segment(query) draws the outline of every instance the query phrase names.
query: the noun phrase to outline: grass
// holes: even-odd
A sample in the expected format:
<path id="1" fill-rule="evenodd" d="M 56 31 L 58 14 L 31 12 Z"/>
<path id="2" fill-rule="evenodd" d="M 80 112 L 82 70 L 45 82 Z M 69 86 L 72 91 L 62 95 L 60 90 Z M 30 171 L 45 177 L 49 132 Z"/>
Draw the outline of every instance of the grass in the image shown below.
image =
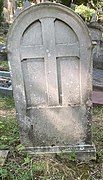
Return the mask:
<path id="1" fill-rule="evenodd" d="M 13 145 L 14 147 L 19 138 L 18 128 L 17 126 L 15 114 L 14 103 L 13 99 L 10 97 L 3 97 L 5 98 L 0 97 L 0 149 L 6 149 L 11 147 Z"/>
<path id="2" fill-rule="evenodd" d="M 4 97 L 0 96 L 0 109 L 3 110 L 13 109 L 14 107 L 14 101 L 12 97 Z"/>
<path id="3" fill-rule="evenodd" d="M 8 62 L 6 61 L 0 61 L 0 70 L 6 71 L 10 71 L 9 70 Z"/>
<path id="4" fill-rule="evenodd" d="M 5 42 L 5 40 L 3 36 L 0 36 L 0 44 L 4 44 Z"/>
<path id="5" fill-rule="evenodd" d="M 3 52 L 2 53 L 2 57 L 3 61 L 0 61 L 0 70 L 8 71 L 9 69 L 7 59 L 7 52 L 5 51 Z M 5 47 L 6 41 L 5 43 L 6 39 L 4 35 L 0 35 L 0 45 L 4 45 Z M 1 28 L 0 31 L 1 33 Z"/>
<path id="6" fill-rule="evenodd" d="M 103 105 L 102 107 L 100 106 L 96 106 L 93 110 L 93 123 L 92 128 L 93 136 L 93 140 L 96 145 L 97 153 L 98 158 L 99 156 L 99 160 L 100 158 L 102 162 L 103 158 Z"/>
<path id="7" fill-rule="evenodd" d="M 103 118 L 103 107 L 94 107 L 93 112 L 93 124 L 92 128 L 93 134 L 93 140 L 95 143 L 97 150 L 97 160 L 95 161 L 85 162 L 81 162 L 74 159 L 70 160 L 70 156 L 67 155 L 65 159 L 63 156 L 62 156 L 55 154 L 56 155 L 51 155 L 31 156 L 26 153 L 23 152 L 24 147 L 21 143 L 20 145 L 20 140 L 18 128 L 18 125 L 16 121 L 16 116 L 13 99 L 11 97 L 5 98 L 0 97 L 0 148 L 3 149 L 9 149 L 10 151 L 8 158 L 4 166 L 0 168 L 0 176 L 1 180 L 36 180 L 34 179 L 41 180 L 98 180 L 103 178 L 102 173 L 103 169 L 102 171 L 103 162 L 102 164 L 103 156 L 103 126 L 102 122 Z"/>

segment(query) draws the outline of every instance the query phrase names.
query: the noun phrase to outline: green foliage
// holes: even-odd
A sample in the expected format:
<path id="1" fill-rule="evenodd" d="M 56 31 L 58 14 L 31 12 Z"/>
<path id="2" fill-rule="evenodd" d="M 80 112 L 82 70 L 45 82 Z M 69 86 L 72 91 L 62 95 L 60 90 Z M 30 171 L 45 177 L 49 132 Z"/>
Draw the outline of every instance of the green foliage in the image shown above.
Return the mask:
<path id="1" fill-rule="evenodd" d="M 0 118 L 0 149 L 5 149 L 9 148 L 13 146 L 14 147 L 18 142 L 19 144 L 19 134 L 17 125 L 16 120 L 15 118 L 12 118 L 12 116 L 7 117 L 9 118 Z"/>
<path id="2" fill-rule="evenodd" d="M 92 17 L 95 12 L 95 10 L 93 9 L 91 9 L 86 6 L 84 6 L 83 4 L 79 6 L 76 6 L 75 11 L 77 13 L 80 15 L 82 16 L 80 17 L 83 17 L 86 21 L 90 21 Z"/>
<path id="3" fill-rule="evenodd" d="M 4 60 L 6 61 L 0 61 L 0 70 L 7 71 L 9 71 L 8 61 Z M 6 56 L 5 57 L 6 59 Z"/>
<path id="4" fill-rule="evenodd" d="M 78 5 L 82 5 L 81 4 L 87 5 L 88 0 L 73 0 L 73 4 L 74 3 Z"/>
<path id="5" fill-rule="evenodd" d="M 6 109 L 10 109 L 14 108 L 15 104 L 14 106 L 14 101 L 12 97 L 4 97 L 0 96 L 0 109 L 4 110 L 2 109 L 6 110 L 4 109 L 8 110 Z"/>
<path id="6" fill-rule="evenodd" d="M 0 149 L 5 149 L 9 147 L 14 146 L 19 143 L 19 135 L 18 128 L 14 114 L 14 109 L 13 111 L 14 105 L 14 100 L 10 97 L 0 97 L 0 112 L 3 112 L 4 109 L 4 113 L 5 112 L 3 116 L 0 116 Z M 10 113 L 6 113 L 9 111 L 10 111 Z"/>
<path id="7" fill-rule="evenodd" d="M 16 145 L 16 149 L 19 150 L 17 151 L 21 153 L 21 151 L 22 153 L 24 149 L 25 151 L 25 147 L 21 144 L 20 143 L 17 147 Z"/>
<path id="8" fill-rule="evenodd" d="M 1 23 L 3 19 L 3 0 L 0 0 L 0 26 L 1 24 Z"/>
<path id="9" fill-rule="evenodd" d="M 70 161 L 76 161 L 77 159 L 77 153 L 75 151 L 75 149 L 70 152 L 68 153 L 61 153 L 56 155 L 59 156 L 61 158 L 65 158 L 69 160 Z"/>
<path id="10" fill-rule="evenodd" d="M 98 8 L 103 8 L 103 0 L 101 0 L 97 1 L 97 4 L 96 4 Z"/>
<path id="11" fill-rule="evenodd" d="M 0 168 L 0 178 L 1 176 L 3 180 L 4 177 L 6 180 L 34 180 L 36 176 L 36 174 L 41 174 L 42 177 L 42 174 L 45 169 L 45 164 L 41 162 L 42 163 L 38 162 L 34 162 L 33 160 L 34 159 L 28 156 L 28 155 L 25 157 L 24 158 L 21 154 L 21 161 L 20 165 L 17 161 L 16 159 L 16 161 L 12 161 L 12 160 L 6 164 L 6 167 Z"/>
<path id="12" fill-rule="evenodd" d="M 0 44 L 4 44 L 5 42 L 4 37 L 2 36 L 0 36 Z"/>
<path id="13" fill-rule="evenodd" d="M 69 7 L 71 3 L 71 0 L 60 0 L 59 2 L 64 5 Z"/>
<path id="14" fill-rule="evenodd" d="M 93 108 L 93 115 L 98 116 L 96 117 L 101 117 L 102 119 L 103 111 L 103 105 L 101 106 L 95 106 L 95 108 Z"/>
<path id="15" fill-rule="evenodd" d="M 4 179 L 6 178 L 8 173 L 7 169 L 3 168 L 0 168 L 0 178 L 1 176 L 3 180 Z"/>
<path id="16" fill-rule="evenodd" d="M 23 3 L 23 0 L 18 0 L 17 2 L 17 6 L 20 7 L 22 7 Z"/>
<path id="17" fill-rule="evenodd" d="M 98 18 L 98 22 L 102 24 L 103 26 L 103 0 L 101 0 L 97 2 L 97 8 L 100 10 L 97 12 Z"/>
<path id="18" fill-rule="evenodd" d="M 69 160 L 74 161 L 78 160 L 77 159 L 77 156 L 75 151 L 71 151 L 73 152 L 69 153 Z"/>
<path id="19" fill-rule="evenodd" d="M 74 3 L 78 5 L 82 5 L 80 4 L 87 5 L 88 1 L 89 0 L 73 0 L 73 4 Z M 96 4 L 98 0 L 93 0 L 93 3 Z"/>

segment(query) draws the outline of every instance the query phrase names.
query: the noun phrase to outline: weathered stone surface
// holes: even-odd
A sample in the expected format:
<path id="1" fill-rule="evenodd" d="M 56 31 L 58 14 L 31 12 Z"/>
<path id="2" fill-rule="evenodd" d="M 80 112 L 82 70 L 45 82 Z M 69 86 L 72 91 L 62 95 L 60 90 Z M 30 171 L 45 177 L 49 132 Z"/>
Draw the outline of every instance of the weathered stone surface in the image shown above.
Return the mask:
<path id="1" fill-rule="evenodd" d="M 103 105 L 103 92 L 101 91 L 93 91 L 92 97 L 92 101 L 94 104 Z"/>
<path id="2" fill-rule="evenodd" d="M 7 157 L 7 156 L 9 152 L 9 150 L 0 150 L 0 166 L 3 166 Z"/>
<path id="3" fill-rule="evenodd" d="M 78 146 L 74 145 L 76 146 L 68 145 L 70 146 L 46 146 L 40 147 L 26 148 L 27 152 L 31 154 L 34 154 L 34 151 L 36 155 L 37 154 L 41 155 L 39 154 L 50 153 L 48 154 L 53 153 L 61 153 L 62 151 L 62 157 L 64 154 L 64 156 L 68 154 L 66 153 L 69 153 L 74 152 L 75 156 L 75 158 L 83 161 L 87 161 L 91 159 L 94 159 L 95 161 L 94 150 L 96 151 L 96 148 L 95 150 L 94 145 L 76 145 Z"/>
<path id="4" fill-rule="evenodd" d="M 103 26 L 97 22 L 91 22 L 93 23 L 89 23 L 88 25 L 91 37 L 91 39 L 96 41 L 97 40 L 101 40 L 102 36 L 103 28 Z"/>
<path id="5" fill-rule="evenodd" d="M 94 67 L 93 72 L 93 83 L 94 89 L 102 90 L 103 92 L 103 70 L 101 69 L 95 69 Z"/>
<path id="6" fill-rule="evenodd" d="M 93 67 L 96 68 L 103 69 L 103 39 L 102 35 L 103 31 L 103 26 L 97 23 L 92 23 L 88 25 L 89 27 L 90 34 L 92 39 L 93 44 L 95 44 L 95 45 L 92 52 L 93 60 Z"/>
<path id="7" fill-rule="evenodd" d="M 6 47 L 4 44 L 0 44 L 0 61 L 8 60 L 7 59 L 7 55 L 5 51 Z"/>
<path id="8" fill-rule="evenodd" d="M 25 0 L 23 4 L 23 7 L 24 9 L 32 5 L 31 4 L 28 0 Z"/>
<path id="9" fill-rule="evenodd" d="M 19 8 L 17 8 L 13 16 L 14 21 L 21 12 L 21 9 Z"/>
<path id="10" fill-rule="evenodd" d="M 7 23 L 12 23 L 13 21 L 13 15 L 16 8 L 16 1 L 12 0 L 4 0 L 3 8 L 4 6 L 3 10 L 4 18 Z"/>
<path id="11" fill-rule="evenodd" d="M 4 71 L 0 71 L 0 95 L 5 96 L 12 96 L 12 84 L 11 83 L 10 72 Z"/>
<path id="12" fill-rule="evenodd" d="M 92 70 L 91 61 L 91 42 L 87 28 L 84 22 L 72 11 L 66 7 L 58 4 L 50 3 L 44 3 L 30 7 L 27 9 L 18 16 L 9 32 L 7 45 L 8 51 L 8 58 L 10 62 L 12 81 L 15 102 L 20 129 L 21 141 L 29 150 L 38 147 L 44 147 L 44 151 L 47 152 L 46 147 L 54 147 L 56 153 L 56 147 L 67 147 L 71 146 L 78 147 L 82 145 L 93 147 L 92 155 L 95 155 L 95 149 L 92 145 L 90 128 L 91 126 L 91 112 L 90 114 L 91 100 L 90 102 L 92 86 L 91 75 Z M 91 152 L 88 148 L 87 152 Z"/>
<path id="13" fill-rule="evenodd" d="M 103 69 L 103 41 L 99 41 L 98 43 L 97 41 L 97 46 L 96 44 L 93 50 L 93 66 L 94 68 Z"/>

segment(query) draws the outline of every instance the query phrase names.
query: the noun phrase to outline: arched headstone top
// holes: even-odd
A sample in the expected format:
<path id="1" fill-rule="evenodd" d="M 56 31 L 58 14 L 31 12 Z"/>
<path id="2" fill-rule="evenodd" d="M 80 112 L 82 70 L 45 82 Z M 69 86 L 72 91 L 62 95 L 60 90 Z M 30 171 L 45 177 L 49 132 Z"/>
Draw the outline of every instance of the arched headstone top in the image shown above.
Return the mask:
<path id="1" fill-rule="evenodd" d="M 88 30 L 86 25 L 83 21 L 75 12 L 68 8 L 62 5 L 48 2 L 50 3 L 41 3 L 30 7 L 24 10 L 17 18 L 14 22 L 9 31 L 7 44 L 8 54 L 13 60 L 10 60 L 10 64 L 12 63 L 13 65 L 18 64 L 21 68 L 21 61 L 23 61 L 23 59 L 32 58 L 43 58 L 45 53 L 50 54 L 48 49 L 49 44 L 51 46 L 50 48 L 52 52 L 52 53 L 57 52 L 55 58 L 63 57 L 68 56 L 75 57 L 79 59 L 80 59 L 80 65 L 79 65 L 82 72 L 81 75 L 81 84 L 83 84 L 82 88 L 81 89 L 82 94 L 80 99 L 81 103 L 85 101 L 84 100 L 88 99 L 88 95 L 90 90 L 90 86 L 87 94 L 87 96 L 85 91 L 87 86 L 91 83 L 91 78 L 87 75 L 89 71 L 91 75 L 91 41 Z M 47 41 L 46 36 L 50 36 L 50 37 Z M 86 84 L 83 79 L 84 77 L 86 81 Z M 39 49 L 40 50 L 40 54 L 38 54 Z M 20 75 L 23 72 L 21 71 Z M 54 46 L 53 48 L 51 47 Z M 64 53 L 59 53 L 62 52 Z M 16 53 L 16 58 L 15 56 Z"/>
<path id="2" fill-rule="evenodd" d="M 8 34 L 8 48 L 9 50 L 9 45 L 11 42 L 10 40 L 9 42 L 9 38 L 15 36 L 15 34 L 21 37 L 24 32 L 28 26 L 29 26 L 34 22 L 43 18 L 54 18 L 54 22 L 57 18 L 58 19 L 69 25 L 74 31 L 77 35 L 80 42 L 81 40 L 82 45 L 86 44 L 89 49 L 91 46 L 91 41 L 88 29 L 85 23 L 74 11 L 67 7 L 63 5 L 55 3 L 47 2 L 44 3 L 41 3 L 27 8 L 22 12 L 21 12 L 15 20 L 13 24 L 10 29 L 9 33 Z M 17 38 L 17 42 L 18 41 L 21 39 Z"/>

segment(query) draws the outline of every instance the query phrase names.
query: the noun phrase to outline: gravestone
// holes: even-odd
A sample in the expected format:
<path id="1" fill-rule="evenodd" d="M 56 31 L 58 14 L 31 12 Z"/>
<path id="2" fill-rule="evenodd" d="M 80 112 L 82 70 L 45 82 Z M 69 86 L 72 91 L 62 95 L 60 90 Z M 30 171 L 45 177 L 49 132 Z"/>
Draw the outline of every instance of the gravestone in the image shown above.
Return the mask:
<path id="1" fill-rule="evenodd" d="M 7 23 L 12 23 L 13 21 L 13 15 L 16 9 L 16 2 L 13 0 L 4 0 L 3 4 L 4 6 L 3 11 L 4 17 Z"/>
<path id="2" fill-rule="evenodd" d="M 35 5 L 27 9 L 18 16 L 10 30 L 9 30 L 7 46 L 8 52 L 8 57 L 10 64 L 11 73 L 14 97 L 17 114 L 20 130 L 21 142 L 25 145 L 26 149 L 29 153 L 45 153 L 76 152 L 78 157 L 82 159 L 95 158 L 95 147 L 92 143 L 91 136 L 91 108 L 92 104 L 91 102 L 92 80 L 91 82 L 92 74 L 91 49 L 91 42 L 87 28 L 84 22 L 73 11 L 62 5 L 51 3 L 40 3 L 42 4 Z"/>
<path id="3" fill-rule="evenodd" d="M 102 35 L 103 31 L 103 26 L 96 22 L 95 23 L 91 23 L 88 25 L 92 41 L 94 41 L 92 42 L 96 44 L 95 45 L 93 49 L 92 56 L 93 54 L 93 64 L 94 68 L 101 69 L 103 69 L 103 39 Z"/>
<path id="4" fill-rule="evenodd" d="M 23 6 L 23 10 L 24 9 L 28 7 L 32 5 L 31 4 L 28 0 L 24 0 Z"/>

